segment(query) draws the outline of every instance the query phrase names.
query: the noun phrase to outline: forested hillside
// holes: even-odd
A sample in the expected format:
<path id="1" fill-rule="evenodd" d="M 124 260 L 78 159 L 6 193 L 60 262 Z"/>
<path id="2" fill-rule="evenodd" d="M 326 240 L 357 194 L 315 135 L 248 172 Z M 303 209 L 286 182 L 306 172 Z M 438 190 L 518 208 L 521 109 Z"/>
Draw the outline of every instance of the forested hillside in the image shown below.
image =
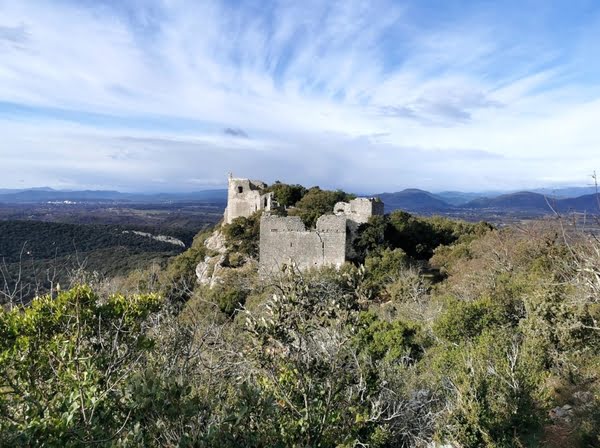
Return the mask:
<path id="1" fill-rule="evenodd" d="M 200 232 L 189 249 L 171 259 L 166 269 L 137 270 L 118 281 L 96 281 L 35 299 L 30 306 L 6 306 L 0 317 L 0 446 L 86 446 L 305 447 L 536 447 L 592 447 L 600 445 L 600 243 L 575 229 L 565 232 L 566 223 L 543 221 L 503 229 L 440 218 L 422 218 L 396 211 L 361 226 L 357 247 L 358 259 L 341 267 L 299 272 L 290 265 L 274 277 L 259 277 L 255 258 L 258 234 L 258 214 L 223 227 L 228 264 L 219 283 L 212 287 L 195 283 L 195 266 L 212 252 L 205 243 L 213 231 Z M 340 192 L 302 191 L 280 187 L 298 206 L 296 212 L 309 224 L 319 207 L 342 196 Z"/>
<path id="2" fill-rule="evenodd" d="M 83 225 L 29 221 L 0 221 L 0 255 L 7 262 L 18 262 L 23 256 L 23 252 L 41 259 L 64 256 L 76 251 L 84 252 L 115 247 L 125 247 L 138 252 L 175 252 L 174 244 L 159 241 L 130 232 L 125 228 L 118 226 L 90 225 Z"/>
<path id="3" fill-rule="evenodd" d="M 180 245 L 170 243 L 136 233 L 122 226 L 70 224 L 30 221 L 0 221 L 0 259 L 1 303 L 11 300 L 29 300 L 34 294 L 45 292 L 54 284 L 67 284 L 74 271 L 81 270 L 95 272 L 104 277 L 113 277 L 127 274 L 132 270 L 147 266 L 154 262 L 161 263 L 184 250 Z"/>

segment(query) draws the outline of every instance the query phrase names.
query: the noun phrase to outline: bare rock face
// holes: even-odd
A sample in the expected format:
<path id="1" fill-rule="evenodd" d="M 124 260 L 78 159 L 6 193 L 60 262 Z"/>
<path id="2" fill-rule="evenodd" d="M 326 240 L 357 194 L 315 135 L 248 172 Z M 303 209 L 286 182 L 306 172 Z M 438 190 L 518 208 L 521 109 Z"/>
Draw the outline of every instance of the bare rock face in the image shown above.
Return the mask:
<path id="1" fill-rule="evenodd" d="M 217 252 L 220 254 L 225 254 L 226 250 L 225 241 L 224 237 L 221 231 L 217 229 L 213 233 L 210 237 L 206 239 L 205 244 L 206 248 L 212 251 Z"/>
<path id="2" fill-rule="evenodd" d="M 220 275 L 224 269 L 223 264 L 226 258 L 226 254 L 220 254 L 222 255 L 210 256 L 205 257 L 205 260 L 199 263 L 196 268 L 196 274 L 198 282 L 203 285 L 207 285 L 211 287 L 215 286 L 220 280 Z"/>
<path id="3" fill-rule="evenodd" d="M 227 257 L 226 252 L 225 240 L 220 230 L 216 229 L 213 233 L 204 243 L 205 247 L 214 254 L 205 257 L 204 261 L 198 263 L 195 270 L 198 283 L 212 287 L 219 283 L 222 275 L 222 271 L 226 269 L 223 265 Z"/>

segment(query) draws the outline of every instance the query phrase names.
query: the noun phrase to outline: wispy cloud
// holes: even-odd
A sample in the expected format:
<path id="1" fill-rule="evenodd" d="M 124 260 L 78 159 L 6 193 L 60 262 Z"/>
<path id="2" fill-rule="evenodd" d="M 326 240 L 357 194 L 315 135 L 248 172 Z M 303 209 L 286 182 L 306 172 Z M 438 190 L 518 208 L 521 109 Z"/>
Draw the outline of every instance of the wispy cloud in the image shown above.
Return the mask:
<path id="1" fill-rule="evenodd" d="M 351 188 L 399 188 L 409 186 L 433 188 L 532 186 L 549 178 L 570 178 L 577 183 L 587 182 L 586 175 L 599 165 L 600 132 L 596 117 L 600 116 L 600 66 L 594 41 L 600 20 L 600 5 L 577 11 L 570 2 L 528 1 L 535 18 L 521 14 L 521 5 L 459 3 L 430 8 L 427 2 L 395 2 L 390 0 L 327 2 L 253 1 L 77 1 L 43 2 L 0 2 L 0 154 L 7 173 L 0 186 L 11 186 L 24 179 L 29 184 L 74 185 L 138 189 L 153 188 L 152 178 L 164 189 L 197 188 L 202 181 L 211 186 L 231 170 L 243 175 Z"/>
<path id="2" fill-rule="evenodd" d="M 0 26 L 0 41 L 2 41 L 14 44 L 20 44 L 26 42 L 28 37 L 28 32 L 23 24 L 16 26 Z"/>

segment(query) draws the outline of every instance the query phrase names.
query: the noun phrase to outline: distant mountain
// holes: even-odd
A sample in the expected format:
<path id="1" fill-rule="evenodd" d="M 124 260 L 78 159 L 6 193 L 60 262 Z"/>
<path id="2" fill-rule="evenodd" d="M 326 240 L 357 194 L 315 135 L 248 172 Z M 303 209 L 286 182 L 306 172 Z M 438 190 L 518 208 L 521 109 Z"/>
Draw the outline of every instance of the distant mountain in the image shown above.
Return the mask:
<path id="1" fill-rule="evenodd" d="M 508 211 L 513 210 L 534 212 L 538 213 L 569 212 L 583 212 L 600 213 L 600 204 L 598 195 L 594 194 L 590 194 L 572 198 L 559 198 L 527 191 L 502 195 L 494 198 L 480 198 L 469 202 L 461 207 L 467 209 L 491 209 Z"/>
<path id="2" fill-rule="evenodd" d="M 445 192 L 443 196 L 418 189 L 408 189 L 393 193 L 384 193 L 376 195 L 384 201 L 386 212 L 400 209 L 412 212 L 442 213 L 463 210 L 469 210 L 530 213 L 537 215 L 550 214 L 557 212 L 563 213 L 574 212 L 581 212 L 600 213 L 600 207 L 598 199 L 595 194 L 585 195 L 573 198 L 559 198 L 534 192 L 524 191 L 500 195 L 493 197 L 480 197 L 461 204 L 459 202 L 470 195 L 477 195 L 473 193 Z"/>
<path id="3" fill-rule="evenodd" d="M 47 187 L 32 187 L 34 188 L 16 189 L 12 189 L 0 188 L 0 194 L 4 194 L 19 193 L 25 191 L 55 191 L 54 189 Z"/>
<path id="4" fill-rule="evenodd" d="M 591 187 L 571 187 L 553 191 L 559 194 L 545 194 L 533 191 L 526 191 L 504 194 L 489 192 L 483 198 L 480 193 L 448 191 L 435 194 L 424 190 L 416 189 L 407 189 L 397 192 L 376 194 L 384 201 L 386 213 L 398 209 L 419 213 L 441 213 L 464 210 L 485 210 L 529 212 L 537 214 L 553 213 L 553 209 L 562 213 L 571 211 L 600 213 L 600 208 L 595 194 L 587 194 L 567 198 L 562 195 L 572 192 L 589 191 Z M 69 201 L 83 203 L 100 203 L 104 202 L 129 203 L 173 203 L 196 202 L 225 206 L 227 199 L 227 189 L 220 189 L 183 193 L 125 193 L 108 190 L 90 190 L 76 191 L 56 190 L 44 187 L 21 190 L 17 189 L 0 189 L 0 203 L 19 204 L 26 204 Z"/>
<path id="5" fill-rule="evenodd" d="M 485 197 L 476 199 L 462 205 L 462 208 L 475 209 L 499 209 L 520 210 L 543 211 L 551 212 L 551 208 L 549 204 L 553 204 L 556 200 L 538 193 L 524 191 L 515 193 L 505 194 L 492 198 Z"/>
<path id="6" fill-rule="evenodd" d="M 483 197 L 494 197 L 498 196 L 503 193 L 499 192 L 495 194 L 490 192 L 488 193 L 474 193 L 470 192 L 448 191 L 443 191 L 445 192 L 434 193 L 435 196 L 446 202 L 451 205 L 457 206 L 462 205 L 470 201 Z"/>
<path id="7" fill-rule="evenodd" d="M 445 211 L 453 208 L 451 205 L 435 195 L 427 191 L 416 189 L 406 189 L 402 191 L 393 193 L 384 193 L 376 195 L 384 202 L 386 211 L 392 211 L 398 209 L 403 209 L 409 211 Z"/>
<path id="8" fill-rule="evenodd" d="M 205 202 L 225 203 L 227 196 L 227 190 L 223 189 L 184 193 L 158 193 L 154 194 L 132 193 L 122 193 L 117 191 L 103 190 L 68 191 L 60 190 L 56 190 L 45 188 L 38 189 L 16 190 L 0 190 L 0 203 L 30 203 L 61 202 L 65 201 L 80 202 L 170 202 L 198 201 Z"/>
<path id="9" fill-rule="evenodd" d="M 596 194 L 596 188 L 592 186 L 588 187 L 572 187 L 550 188 L 542 188 L 529 190 L 529 191 L 546 195 L 558 198 L 574 198 L 586 195 Z"/>
<path id="10" fill-rule="evenodd" d="M 227 199 L 227 189 L 215 189 L 213 190 L 208 190 L 186 193 L 160 193 L 148 195 L 138 195 L 139 198 L 157 200 L 157 199 L 176 202 L 183 201 L 201 201 L 222 203 L 226 203 Z"/>
<path id="11" fill-rule="evenodd" d="M 124 194 L 114 191 L 90 191 L 92 190 L 70 192 L 66 191 L 42 190 L 27 190 L 13 193 L 8 193 L 0 195 L 0 202 L 35 202 L 58 201 L 70 200 L 73 201 L 88 201 L 113 200 L 122 197 Z"/>
<path id="12" fill-rule="evenodd" d="M 558 200 L 558 208 L 560 212 L 567 212 L 574 211 L 579 212 L 600 213 L 600 195 L 595 193 L 578 197 Z"/>

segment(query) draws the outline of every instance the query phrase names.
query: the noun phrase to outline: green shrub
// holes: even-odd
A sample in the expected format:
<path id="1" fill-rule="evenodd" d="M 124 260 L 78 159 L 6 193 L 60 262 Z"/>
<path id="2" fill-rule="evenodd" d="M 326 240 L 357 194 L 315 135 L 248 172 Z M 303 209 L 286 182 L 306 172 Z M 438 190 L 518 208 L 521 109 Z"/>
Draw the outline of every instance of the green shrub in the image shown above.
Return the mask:
<path id="1" fill-rule="evenodd" d="M 144 355 L 153 349 L 153 340 L 144 333 L 143 329 L 149 317 L 161 309 L 162 300 L 154 294 L 126 297 L 116 294 L 103 301 L 87 286 L 80 286 L 52 298 L 47 296 L 37 298 L 26 308 L 0 312 L 0 441 L 1 446 L 79 446 L 98 441 L 105 446 L 129 422 L 127 416 L 135 398 L 128 393 L 129 381 L 140 366 Z"/>
<path id="2" fill-rule="evenodd" d="M 374 285 L 385 286 L 385 284 L 396 279 L 399 273 L 408 266 L 408 258 L 405 252 L 401 249 L 385 249 L 369 256 L 365 260 L 365 266 L 368 280 Z"/>
<path id="3" fill-rule="evenodd" d="M 379 319 L 373 312 L 362 312 L 359 317 L 358 330 L 355 339 L 357 345 L 360 351 L 367 354 L 375 360 L 385 360 L 390 362 L 413 363 L 417 361 L 421 356 L 424 348 L 420 345 L 423 341 L 418 329 L 415 325 L 399 321 L 389 322 Z"/>
<path id="4" fill-rule="evenodd" d="M 217 304 L 221 312 L 228 316 L 232 316 L 236 310 L 243 306 L 248 295 L 249 292 L 238 286 L 232 285 L 219 285 L 209 290 L 208 297 L 210 300 Z"/>
<path id="5" fill-rule="evenodd" d="M 506 447 L 539 446 L 539 441 L 541 426 L 544 416 L 535 403 L 543 379 L 539 370 L 539 363 L 523 354 L 521 347 L 522 341 L 512 330 L 498 329 L 483 332 L 481 336 L 444 354 L 450 361 L 439 374 L 453 387 L 450 391 L 452 404 L 446 419 L 439 428 L 442 439 L 451 441 L 466 448 L 487 447 Z"/>
<path id="6" fill-rule="evenodd" d="M 264 192 L 273 192 L 275 199 L 280 206 L 285 207 L 290 207 L 296 205 L 303 197 L 306 193 L 307 189 L 300 185 L 295 185 L 285 184 L 278 181 L 268 187 Z"/>
<path id="7" fill-rule="evenodd" d="M 240 217 L 236 218 L 229 224 L 222 226 L 222 232 L 225 239 L 225 243 L 229 252 L 236 252 L 242 255 L 254 258 L 258 257 L 259 250 L 260 230 L 260 222 L 261 212 L 257 212 L 248 217 Z"/>
<path id="8" fill-rule="evenodd" d="M 433 328 L 436 335 L 448 341 L 455 343 L 460 343 L 478 336 L 488 329 L 509 324 L 510 320 L 505 308 L 500 304 L 488 298 L 484 298 L 471 302 L 466 302 L 450 297 L 446 299 L 445 307 L 446 309 L 436 321 Z"/>
<path id="9" fill-rule="evenodd" d="M 340 190 L 334 191 L 321 190 L 319 187 L 311 187 L 296 204 L 295 208 L 288 211 L 290 215 L 299 216 L 308 228 L 314 228 L 319 217 L 325 214 L 332 214 L 336 203 L 342 201 L 348 201 L 356 196 L 348 194 Z"/>
<path id="10" fill-rule="evenodd" d="M 361 225 L 356 243 L 357 250 L 362 257 L 385 248 L 399 248 L 405 251 L 407 255 L 418 260 L 428 260 L 434 253 L 435 249 L 441 246 L 465 241 L 483 235 L 493 227 L 486 223 L 474 224 L 437 217 L 428 218 L 418 217 L 403 211 L 394 211 L 388 215 L 371 217 L 368 223 Z"/>

